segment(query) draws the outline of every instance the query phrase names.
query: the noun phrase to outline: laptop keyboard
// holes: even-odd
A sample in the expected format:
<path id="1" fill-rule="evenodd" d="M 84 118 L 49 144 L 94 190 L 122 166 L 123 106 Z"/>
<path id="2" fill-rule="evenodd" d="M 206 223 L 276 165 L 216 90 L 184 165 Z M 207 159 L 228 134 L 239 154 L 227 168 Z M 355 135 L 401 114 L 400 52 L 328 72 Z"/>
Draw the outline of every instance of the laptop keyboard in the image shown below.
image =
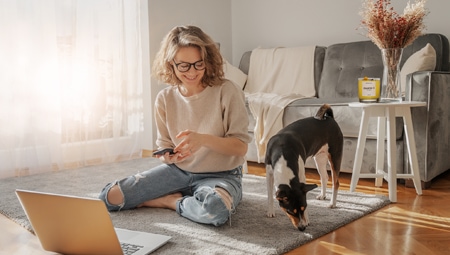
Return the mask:
<path id="1" fill-rule="evenodd" d="M 143 246 L 137 245 L 126 243 L 121 243 L 121 245 L 124 255 L 134 254 L 136 252 L 142 248 L 143 248 Z"/>

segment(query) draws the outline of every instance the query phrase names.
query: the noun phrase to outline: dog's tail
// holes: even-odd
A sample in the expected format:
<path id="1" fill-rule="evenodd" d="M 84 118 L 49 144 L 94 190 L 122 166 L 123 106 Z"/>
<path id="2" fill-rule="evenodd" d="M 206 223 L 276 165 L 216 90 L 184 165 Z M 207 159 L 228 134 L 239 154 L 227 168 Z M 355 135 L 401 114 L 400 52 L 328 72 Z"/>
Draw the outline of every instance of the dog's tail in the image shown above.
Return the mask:
<path id="1" fill-rule="evenodd" d="M 323 104 L 317 112 L 315 116 L 313 117 L 319 120 L 323 120 L 329 117 L 334 119 L 333 111 L 330 105 L 326 104 Z"/>

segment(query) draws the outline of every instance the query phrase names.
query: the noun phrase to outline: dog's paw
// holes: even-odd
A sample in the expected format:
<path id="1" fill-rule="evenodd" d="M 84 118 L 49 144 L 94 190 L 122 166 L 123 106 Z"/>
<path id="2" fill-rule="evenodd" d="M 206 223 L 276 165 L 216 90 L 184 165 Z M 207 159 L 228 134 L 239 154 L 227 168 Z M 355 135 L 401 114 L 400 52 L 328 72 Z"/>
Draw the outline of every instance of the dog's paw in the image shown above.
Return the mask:
<path id="1" fill-rule="evenodd" d="M 319 200 L 325 200 L 326 199 L 326 195 L 323 195 L 321 194 L 317 196 L 316 199 Z"/>
<path id="2" fill-rule="evenodd" d="M 336 205 L 332 203 L 331 202 L 328 206 L 328 208 L 332 208 L 330 209 L 336 208 Z"/>

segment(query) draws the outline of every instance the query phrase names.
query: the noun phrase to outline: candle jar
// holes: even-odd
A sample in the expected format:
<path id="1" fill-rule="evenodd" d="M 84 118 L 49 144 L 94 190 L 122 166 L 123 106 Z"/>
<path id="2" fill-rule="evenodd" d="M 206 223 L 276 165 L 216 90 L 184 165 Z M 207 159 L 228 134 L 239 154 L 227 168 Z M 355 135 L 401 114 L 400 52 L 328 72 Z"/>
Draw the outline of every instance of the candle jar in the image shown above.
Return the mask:
<path id="1" fill-rule="evenodd" d="M 371 78 L 366 77 L 362 78 L 358 78 L 358 91 L 359 101 L 362 102 L 371 103 L 378 102 L 380 98 L 380 79 L 378 78 Z"/>

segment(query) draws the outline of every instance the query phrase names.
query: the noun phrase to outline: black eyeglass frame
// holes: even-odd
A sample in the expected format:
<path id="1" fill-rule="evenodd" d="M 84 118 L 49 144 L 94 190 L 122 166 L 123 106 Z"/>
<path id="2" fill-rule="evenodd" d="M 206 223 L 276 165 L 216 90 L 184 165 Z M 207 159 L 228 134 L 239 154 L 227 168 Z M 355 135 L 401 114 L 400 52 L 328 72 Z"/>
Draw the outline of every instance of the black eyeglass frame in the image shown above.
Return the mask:
<path id="1" fill-rule="evenodd" d="M 200 71 L 206 69 L 206 65 L 203 65 L 203 68 L 200 68 L 200 69 L 196 67 L 196 64 L 200 62 L 204 62 L 204 60 L 200 60 L 193 63 L 185 62 L 176 63 L 174 59 L 173 62 L 174 63 L 176 67 L 179 72 L 188 72 L 191 68 L 193 66 L 195 70 Z M 182 64 L 187 64 L 189 65 L 187 69 L 183 71 L 181 69 L 180 71 L 179 65 L 181 65 Z"/>

